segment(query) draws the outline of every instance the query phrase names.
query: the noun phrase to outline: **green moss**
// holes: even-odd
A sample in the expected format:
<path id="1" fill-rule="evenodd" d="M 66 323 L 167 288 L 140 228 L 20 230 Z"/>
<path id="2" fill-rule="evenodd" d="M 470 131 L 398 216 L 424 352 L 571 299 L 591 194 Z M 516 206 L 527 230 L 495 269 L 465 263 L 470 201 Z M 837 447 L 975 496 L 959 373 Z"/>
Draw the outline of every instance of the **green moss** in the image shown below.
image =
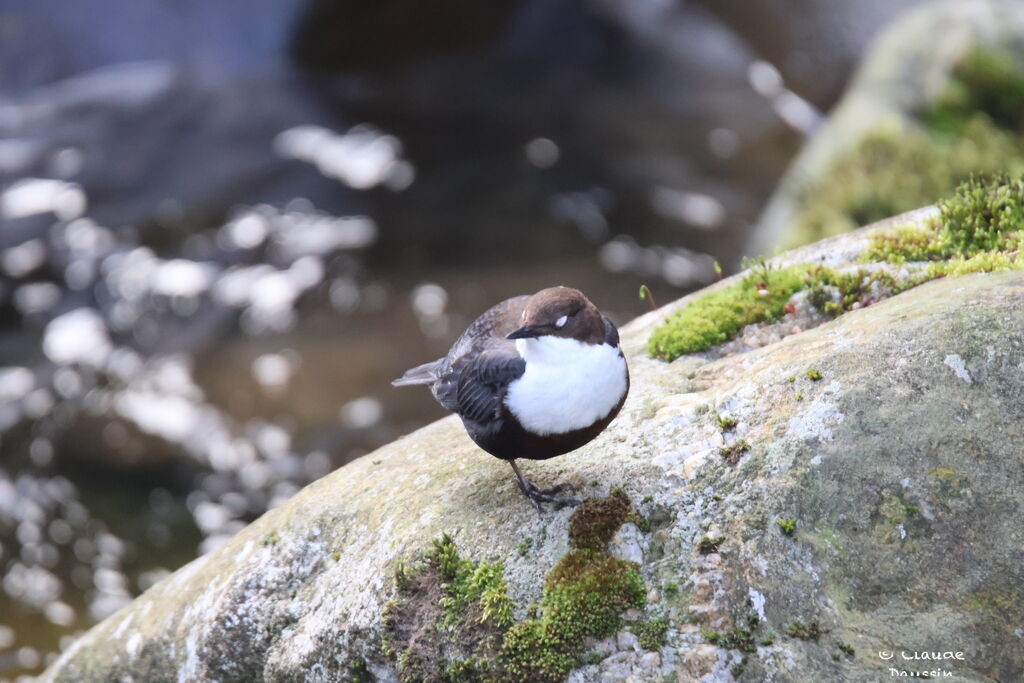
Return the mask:
<path id="1" fill-rule="evenodd" d="M 360 659 L 354 659 L 346 667 L 346 672 L 343 680 L 346 683 L 371 683 L 375 680 L 369 671 L 364 660 Z"/>
<path id="2" fill-rule="evenodd" d="M 737 426 L 738 422 L 735 418 L 726 415 L 716 414 L 716 423 L 720 431 L 728 431 L 733 429 Z"/>
<path id="3" fill-rule="evenodd" d="M 777 524 L 781 532 L 787 536 L 792 537 L 795 533 L 797 522 L 797 518 L 792 518 L 790 519 L 778 519 Z"/>
<path id="4" fill-rule="evenodd" d="M 1007 614 L 1009 610 L 1013 607 L 1015 603 L 1024 602 L 1024 599 L 1005 593 L 981 592 L 969 595 L 965 603 L 965 607 L 970 610 L 983 612 L 993 616 L 1001 616 Z"/>
<path id="5" fill-rule="evenodd" d="M 931 486 L 933 497 L 941 506 L 948 507 L 949 499 L 959 499 L 964 497 L 966 488 L 970 485 L 968 478 L 949 468 L 939 466 L 928 473 L 932 477 Z"/>
<path id="6" fill-rule="evenodd" d="M 631 607 L 641 608 L 645 602 L 646 591 L 635 564 L 612 557 L 604 546 L 596 548 L 596 539 L 609 539 L 630 511 L 627 498 L 625 510 L 619 503 L 625 496 L 620 492 L 602 501 L 587 501 L 578 508 L 569 526 L 578 530 L 571 538 L 573 549 L 562 558 L 546 577 L 540 617 L 516 624 L 505 634 L 502 655 L 505 669 L 511 680 L 562 681 L 571 669 L 580 664 L 584 637 L 604 638 L 614 634 L 622 625 L 621 613 Z M 611 521 L 600 523 L 596 520 L 603 512 Z M 592 502 L 589 510 L 583 507 Z"/>
<path id="7" fill-rule="evenodd" d="M 669 624 L 667 619 L 663 617 L 658 617 L 642 623 L 634 627 L 634 630 L 637 635 L 641 647 L 647 650 L 654 651 L 658 650 L 664 645 Z"/>
<path id="8" fill-rule="evenodd" d="M 446 534 L 434 541 L 432 549 L 413 566 L 398 564 L 394 575 L 399 597 L 386 608 L 383 616 L 384 634 L 383 650 L 396 658 L 400 679 L 405 683 L 423 680 L 476 680 L 493 667 L 503 634 L 513 623 L 511 607 L 501 563 L 476 562 L 460 557 L 453 539 Z"/>
<path id="9" fill-rule="evenodd" d="M 894 263 L 921 261 L 943 261 L 954 259 L 965 261 L 985 253 L 1015 255 L 1024 245 L 1024 180 L 998 175 L 990 179 L 974 177 L 959 186 L 953 195 L 938 202 L 939 218 L 924 226 L 905 226 L 874 235 L 863 259 L 870 261 L 886 261 Z"/>
<path id="10" fill-rule="evenodd" d="M 263 536 L 260 542 L 262 546 L 272 546 L 276 545 L 279 541 L 279 535 L 277 530 L 272 530 Z"/>
<path id="11" fill-rule="evenodd" d="M 525 557 L 531 548 L 533 543 L 532 537 L 529 537 L 519 544 L 517 549 L 518 553 L 521 557 Z"/>
<path id="12" fill-rule="evenodd" d="M 679 593 L 679 587 L 678 583 L 673 582 L 669 582 L 663 585 L 663 594 L 666 599 L 670 599 L 676 597 Z"/>
<path id="13" fill-rule="evenodd" d="M 630 514 L 626 521 L 633 523 L 641 533 L 650 533 L 653 527 L 651 520 L 638 512 L 635 511 Z"/>
<path id="14" fill-rule="evenodd" d="M 805 624 L 799 619 L 787 625 L 785 631 L 788 636 L 799 639 L 817 641 L 824 632 L 817 620 Z"/>
<path id="15" fill-rule="evenodd" d="M 739 678 L 743 673 L 746 669 L 748 662 L 748 655 L 743 655 L 738 663 L 734 664 L 730 669 L 730 674 L 735 678 Z"/>
<path id="16" fill-rule="evenodd" d="M 546 576 L 541 603 L 531 609 L 528 619 L 514 624 L 501 563 L 475 562 L 459 556 L 454 542 L 447 534 L 436 540 L 428 553 L 412 566 L 398 565 L 395 576 L 398 598 L 385 609 L 383 650 L 395 659 L 402 682 L 430 680 L 447 681 L 561 681 L 582 662 L 585 637 L 604 638 L 622 628 L 622 611 L 644 606 L 647 593 L 636 564 L 610 556 L 606 545 L 620 526 L 635 515 L 627 495 L 617 488 L 607 499 L 588 499 L 575 510 L 569 524 L 570 550 Z M 648 626 L 647 643 L 658 636 L 656 626 Z"/>
<path id="17" fill-rule="evenodd" d="M 821 180 L 805 192 L 802 210 L 794 220 L 794 229 L 784 247 L 790 247 L 847 232 L 861 226 L 932 203 L 975 174 L 991 174 L 1005 171 L 1016 174 L 1024 171 L 1024 142 L 1018 137 L 996 128 L 982 115 L 965 125 L 961 135 L 955 138 L 937 137 L 922 129 L 887 128 L 871 134 L 846 155 L 839 157 Z"/>
<path id="18" fill-rule="evenodd" d="M 998 127 L 1008 130 L 1024 131 L 1024 67 L 1011 53 L 996 48 L 970 50 L 953 70 L 951 82 L 934 107 L 923 114 L 922 118 L 931 130 L 957 135 L 978 111 L 983 113 Z"/>
<path id="19" fill-rule="evenodd" d="M 756 632 L 760 622 L 758 614 L 750 613 L 725 632 L 715 632 L 701 628 L 701 634 L 709 643 L 725 649 L 737 650 L 743 653 L 751 653 L 756 652 L 757 646 Z"/>
<path id="20" fill-rule="evenodd" d="M 747 276 L 732 285 L 703 296 L 671 316 L 653 332 L 648 341 L 648 351 L 652 356 L 670 361 L 686 354 L 701 351 L 729 340 L 746 325 L 775 320 L 783 314 L 785 305 L 794 293 L 804 288 L 807 266 L 778 269 L 760 263 L 751 268 Z"/>
<path id="21" fill-rule="evenodd" d="M 736 465 L 745 453 L 750 450 L 750 444 L 744 439 L 740 439 L 731 444 L 719 448 L 719 455 L 730 465 Z"/>
<path id="22" fill-rule="evenodd" d="M 874 131 L 847 153 L 837 157 L 818 182 L 806 188 L 800 200 L 801 207 L 786 247 L 810 242 L 925 205 L 946 194 L 974 174 L 1021 173 L 1024 169 L 1024 66 L 1005 53 L 988 50 L 970 50 L 953 71 L 950 84 L 931 107 L 917 115 L 921 125 L 905 128 L 887 127 Z"/>
<path id="23" fill-rule="evenodd" d="M 628 496 L 620 489 L 616 488 L 604 499 L 588 499 L 579 505 L 569 521 L 569 537 L 571 548 L 578 549 L 603 550 L 615 533 L 630 516 L 632 509 Z"/>
<path id="24" fill-rule="evenodd" d="M 811 368 L 806 371 L 805 376 L 808 379 L 812 381 L 818 381 L 822 379 L 822 374 L 818 369 Z"/>
<path id="25" fill-rule="evenodd" d="M 808 302 L 824 313 L 836 316 L 875 302 L 937 278 L 959 276 L 977 272 L 998 272 L 1024 269 L 1024 180 L 999 176 L 989 179 L 973 178 L 959 186 L 952 196 L 938 202 L 939 216 L 929 224 L 893 228 L 873 235 L 862 260 L 887 264 L 844 271 L 813 264 L 802 264 L 774 270 L 761 266 L 732 287 L 706 295 L 675 314 L 653 332 L 648 344 L 650 353 L 667 360 L 723 342 L 749 322 L 777 317 L 792 294 L 806 289 Z M 779 294 L 769 313 L 762 301 L 749 297 L 750 290 L 770 281 L 768 290 Z M 734 418 L 718 415 L 718 427 L 724 431 L 736 427 Z M 907 274 L 896 277 L 894 265 L 917 263 Z M 821 379 L 820 371 L 810 368 L 804 376 L 814 381 Z M 714 334 L 707 333 L 707 325 L 720 323 Z M 774 293 L 762 298 L 773 301 Z"/>
<path id="26" fill-rule="evenodd" d="M 726 540 L 725 537 L 711 537 L 707 535 L 703 535 L 699 540 L 697 544 L 697 549 L 700 554 L 705 555 L 712 553 L 717 552 L 720 545 Z"/>
<path id="27" fill-rule="evenodd" d="M 851 658 L 855 656 L 855 651 L 854 647 L 847 644 L 843 642 L 838 642 L 836 645 L 837 649 L 845 656 Z"/>

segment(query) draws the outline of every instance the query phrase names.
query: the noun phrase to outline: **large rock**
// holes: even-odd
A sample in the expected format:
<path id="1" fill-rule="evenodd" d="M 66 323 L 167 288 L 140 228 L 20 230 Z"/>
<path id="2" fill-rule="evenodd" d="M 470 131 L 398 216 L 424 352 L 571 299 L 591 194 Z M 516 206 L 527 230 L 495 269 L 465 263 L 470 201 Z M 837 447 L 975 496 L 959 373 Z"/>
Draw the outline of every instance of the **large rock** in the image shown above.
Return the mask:
<path id="1" fill-rule="evenodd" d="M 633 378 L 632 392 L 619 418 L 599 439 L 572 455 L 524 466 L 538 484 L 572 481 L 585 497 L 600 497 L 621 486 L 640 515 L 621 527 L 609 547 L 617 557 L 638 562 L 648 605 L 625 615 L 634 624 L 609 641 L 589 642 L 590 654 L 571 680 L 731 680 L 878 680 L 898 670 L 951 670 L 956 681 L 1019 680 L 1024 676 L 1024 575 L 1024 512 L 1019 497 L 1024 471 L 1024 272 L 941 279 L 763 348 L 714 360 L 689 355 L 669 364 L 651 359 L 642 350 L 650 330 L 686 299 L 637 319 L 621 331 Z M 449 533 L 464 558 L 502 562 L 514 619 L 521 621 L 545 589 L 545 577 L 569 548 L 570 508 L 538 515 L 515 487 L 509 467 L 476 449 L 451 416 L 376 451 L 318 481 L 241 532 L 223 547 L 189 564 L 82 637 L 43 676 L 46 681 L 269 680 L 397 680 L 395 663 L 381 651 L 382 615 L 396 594 L 395 568 Z M 861 232 L 786 254 L 779 262 L 852 262 L 866 245 Z M 943 661 L 882 660 L 876 652 L 963 652 L 962 658 Z M 402 617 L 418 623 L 441 617 L 435 600 L 418 611 L 402 602 Z M 634 637 L 657 615 L 668 619 L 664 640 Z M 722 447 L 741 438 L 751 446 L 735 466 L 721 456 Z M 736 419 L 724 433 L 719 414 Z"/>
<path id="2" fill-rule="evenodd" d="M 975 48 L 1010 55 L 1020 64 L 1023 59 L 1024 14 L 1014 0 L 944 0 L 922 4 L 906 12 L 880 33 L 851 80 L 847 90 L 829 116 L 796 157 L 764 209 L 748 241 L 747 254 L 762 254 L 816 240 L 831 233 L 813 234 L 796 220 L 814 200 L 822 182 L 839 160 L 855 151 L 871 134 L 891 132 L 894 137 L 908 137 L 922 130 L 921 114 L 937 104 L 948 90 L 956 68 Z M 929 198 L 949 192 L 972 171 L 984 173 L 1007 168 L 972 167 L 970 158 L 958 162 L 965 167 L 963 178 L 954 178 L 949 187 L 931 188 L 926 185 L 930 168 L 905 169 L 921 175 L 916 182 L 927 187 Z M 847 224 L 847 229 L 914 206 L 915 198 L 906 197 L 913 203 Z M 985 150 L 956 150 L 957 155 L 981 158 Z M 1012 155 L 1009 143 L 1000 151 L 1009 159 Z M 893 166 L 904 159 L 889 159 L 887 154 L 880 163 L 887 161 Z M 876 182 L 886 182 L 882 173 L 874 173 Z"/>

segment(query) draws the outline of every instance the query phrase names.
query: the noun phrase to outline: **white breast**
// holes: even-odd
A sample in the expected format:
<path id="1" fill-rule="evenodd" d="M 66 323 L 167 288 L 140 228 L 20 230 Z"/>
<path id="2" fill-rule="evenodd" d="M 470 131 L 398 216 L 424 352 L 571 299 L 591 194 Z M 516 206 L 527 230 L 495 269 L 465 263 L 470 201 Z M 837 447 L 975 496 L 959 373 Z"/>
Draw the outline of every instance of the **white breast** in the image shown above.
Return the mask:
<path id="1" fill-rule="evenodd" d="M 617 348 L 606 344 L 594 345 L 560 337 L 545 336 L 533 339 L 516 340 L 517 349 L 526 362 L 525 373 L 509 385 L 505 400 L 506 405 L 525 428 L 539 435 L 563 433 L 590 426 L 607 415 L 619 402 L 627 389 L 627 372 L 626 365 Z"/>

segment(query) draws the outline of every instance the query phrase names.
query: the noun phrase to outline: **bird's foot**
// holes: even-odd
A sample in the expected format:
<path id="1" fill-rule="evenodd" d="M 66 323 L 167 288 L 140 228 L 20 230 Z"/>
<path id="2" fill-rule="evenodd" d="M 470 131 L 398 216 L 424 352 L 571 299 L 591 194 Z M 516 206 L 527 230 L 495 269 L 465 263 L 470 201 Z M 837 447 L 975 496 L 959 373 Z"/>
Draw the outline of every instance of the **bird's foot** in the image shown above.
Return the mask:
<path id="1" fill-rule="evenodd" d="M 564 498 L 558 497 L 558 494 L 567 489 L 575 491 L 575 487 L 568 483 L 564 483 L 547 489 L 539 489 L 525 479 L 514 460 L 510 460 L 509 462 L 517 478 L 517 482 L 524 495 L 532 502 L 538 513 L 542 513 L 541 503 L 545 502 L 560 505 L 579 505 L 582 501 L 574 497 Z"/>
<path id="2" fill-rule="evenodd" d="M 578 505 L 582 502 L 580 499 L 572 497 L 559 497 L 558 494 L 567 489 L 576 490 L 571 484 L 565 483 L 546 489 L 539 489 L 528 482 L 524 482 L 526 483 L 520 487 L 523 492 L 530 500 L 539 513 L 542 513 L 541 503 L 551 503 L 557 505 Z"/>
<path id="3" fill-rule="evenodd" d="M 568 482 L 564 482 L 558 485 L 545 489 L 540 489 L 539 493 L 550 496 L 554 496 L 566 490 L 573 492 L 577 490 L 574 485 Z"/>

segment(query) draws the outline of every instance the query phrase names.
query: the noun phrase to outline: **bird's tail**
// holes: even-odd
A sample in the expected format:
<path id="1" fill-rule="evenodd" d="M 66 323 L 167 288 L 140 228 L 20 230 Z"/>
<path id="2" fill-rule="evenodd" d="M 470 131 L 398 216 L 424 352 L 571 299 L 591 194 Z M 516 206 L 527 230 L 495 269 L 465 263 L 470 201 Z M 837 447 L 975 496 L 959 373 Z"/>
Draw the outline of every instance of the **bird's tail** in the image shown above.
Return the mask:
<path id="1" fill-rule="evenodd" d="M 440 370 L 445 359 L 440 359 L 435 361 L 414 367 L 406 371 L 402 377 L 392 381 L 392 386 L 401 386 L 425 384 L 430 384 L 436 381 L 439 377 Z"/>

